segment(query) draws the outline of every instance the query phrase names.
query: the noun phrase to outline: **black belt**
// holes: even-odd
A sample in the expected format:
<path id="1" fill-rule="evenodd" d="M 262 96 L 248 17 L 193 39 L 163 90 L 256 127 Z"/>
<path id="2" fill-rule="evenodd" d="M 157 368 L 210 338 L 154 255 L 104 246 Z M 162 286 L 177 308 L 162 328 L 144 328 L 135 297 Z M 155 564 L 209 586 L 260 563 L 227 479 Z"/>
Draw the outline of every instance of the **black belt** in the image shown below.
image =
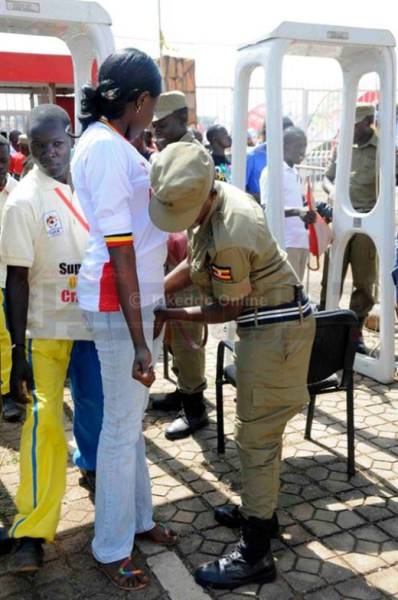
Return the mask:
<path id="1" fill-rule="evenodd" d="M 303 296 L 301 300 L 296 300 L 292 302 L 270 307 L 261 307 L 248 310 L 242 313 L 236 320 L 238 327 L 253 327 L 253 326 L 300 320 L 312 314 L 312 308 L 309 299 Z"/>

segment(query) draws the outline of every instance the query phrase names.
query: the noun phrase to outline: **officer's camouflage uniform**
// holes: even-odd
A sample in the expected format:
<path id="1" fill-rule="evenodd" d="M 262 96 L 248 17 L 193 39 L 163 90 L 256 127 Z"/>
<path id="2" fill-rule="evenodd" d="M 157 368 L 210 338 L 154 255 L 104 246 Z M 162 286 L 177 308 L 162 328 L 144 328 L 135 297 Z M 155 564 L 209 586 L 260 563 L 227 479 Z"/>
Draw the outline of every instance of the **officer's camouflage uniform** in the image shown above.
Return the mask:
<path id="1" fill-rule="evenodd" d="M 356 313 L 360 322 L 364 321 L 375 303 L 373 292 L 376 281 L 377 271 L 377 262 L 376 249 L 374 243 L 370 237 L 364 234 L 358 233 L 351 237 L 346 247 L 343 260 L 342 281 L 343 286 L 349 264 L 351 266 L 353 281 L 353 289 L 350 301 L 350 309 Z M 368 142 L 361 146 L 354 144 L 352 150 L 352 160 L 350 178 L 350 198 L 354 209 L 360 213 L 369 213 L 376 204 L 377 192 L 378 169 L 377 164 L 377 137 L 375 133 Z M 328 272 L 328 255 L 326 255 L 322 281 L 321 306 L 325 306 Z M 325 175 L 333 184 L 335 180 L 338 156 L 335 149 L 332 158 L 331 163 Z"/>
<path id="2" fill-rule="evenodd" d="M 301 319 L 243 327 L 238 321 L 238 330 L 239 341 L 236 346 L 237 394 L 236 437 L 242 469 L 242 503 L 244 515 L 270 520 L 277 505 L 282 437 L 286 424 L 308 402 L 307 375 L 314 332 L 314 318 L 311 314 Z M 286 254 L 277 245 L 266 224 L 261 207 L 245 193 L 225 183 L 215 182 L 217 196 L 211 212 L 202 225 L 189 231 L 189 253 L 192 280 L 210 296 L 222 303 L 244 298 L 248 313 L 252 307 L 260 314 L 260 307 L 274 307 L 294 301 L 298 280 L 287 261 Z"/>

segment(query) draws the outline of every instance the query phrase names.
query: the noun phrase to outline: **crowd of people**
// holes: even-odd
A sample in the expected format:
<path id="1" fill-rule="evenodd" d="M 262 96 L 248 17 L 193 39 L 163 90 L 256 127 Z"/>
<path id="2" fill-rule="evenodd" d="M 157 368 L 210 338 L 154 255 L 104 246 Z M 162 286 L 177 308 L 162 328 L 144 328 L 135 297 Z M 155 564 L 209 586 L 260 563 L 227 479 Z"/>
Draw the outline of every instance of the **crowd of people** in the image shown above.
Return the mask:
<path id="1" fill-rule="evenodd" d="M 74 462 L 95 494 L 95 532 L 91 551 L 98 567 L 119 589 L 136 590 L 146 587 L 149 577 L 134 565 L 134 540 L 138 535 L 161 545 L 175 545 L 179 538 L 172 529 L 154 521 L 142 423 L 155 373 L 155 365 L 163 339 L 172 353 L 178 388 L 173 393 L 152 396 L 149 409 L 182 412 L 165 430 L 165 437 L 176 442 L 207 426 L 205 361 L 206 325 L 236 320 L 239 341 L 236 345 L 237 396 L 235 437 L 241 466 L 242 506 L 227 505 L 215 510 L 215 519 L 224 526 L 241 528 L 241 539 L 233 551 L 196 569 L 195 578 L 203 586 L 230 589 L 248 583 L 274 581 L 276 573 L 270 542 L 279 532 L 277 509 L 282 438 L 286 423 L 308 403 L 307 374 L 315 327 L 313 309 L 301 286 L 308 255 L 308 226 L 315 221 L 315 211 L 305 208 L 296 167 L 305 157 L 307 138 L 287 117 L 283 120 L 285 225 L 287 254 L 278 246 L 267 226 L 268 183 L 266 140 L 247 154 L 247 193 L 229 184 L 231 137 L 225 127 L 216 124 L 207 130 L 205 147 L 200 132 L 189 127 L 187 102 L 183 92 L 161 92 L 161 75 L 153 59 L 138 50 L 129 49 L 112 53 L 101 66 L 97 84 L 83 87 L 80 119 L 83 131 L 75 148 L 70 118 L 60 106 L 42 104 L 30 111 L 25 135 L 15 131 L 0 139 L 1 287 L 0 335 L 3 418 L 16 421 L 26 411 L 20 444 L 20 482 L 15 501 L 17 513 L 3 541 L 11 551 L 7 567 L 10 573 L 34 573 L 43 566 L 44 543 L 54 541 L 66 482 L 67 449 L 63 427 L 63 399 L 65 379 L 69 377 L 74 406 L 74 433 L 77 445 Z M 355 168 L 352 183 L 361 210 L 369 210 L 375 201 L 375 140 L 370 108 L 357 110 Z M 369 268 L 365 276 L 356 271 L 351 304 L 362 322 L 373 302 L 369 289 L 373 275 Z M 365 249 L 360 238 L 347 249 L 347 263 L 355 270 L 355 257 Z M 324 179 L 332 202 L 336 155 Z M 365 247 L 371 261 L 372 247 Z"/>

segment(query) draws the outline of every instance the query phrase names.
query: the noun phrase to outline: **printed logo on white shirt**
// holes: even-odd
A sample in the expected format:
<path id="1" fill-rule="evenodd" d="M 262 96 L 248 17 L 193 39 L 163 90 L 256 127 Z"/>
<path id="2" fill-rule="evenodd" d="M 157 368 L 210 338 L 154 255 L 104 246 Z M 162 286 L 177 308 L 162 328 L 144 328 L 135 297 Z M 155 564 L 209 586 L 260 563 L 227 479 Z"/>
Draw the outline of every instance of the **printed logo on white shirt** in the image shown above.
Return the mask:
<path id="1" fill-rule="evenodd" d="M 44 221 L 45 226 L 48 237 L 52 238 L 61 235 L 63 231 L 62 223 L 57 211 L 53 210 L 48 212 L 43 215 Z"/>

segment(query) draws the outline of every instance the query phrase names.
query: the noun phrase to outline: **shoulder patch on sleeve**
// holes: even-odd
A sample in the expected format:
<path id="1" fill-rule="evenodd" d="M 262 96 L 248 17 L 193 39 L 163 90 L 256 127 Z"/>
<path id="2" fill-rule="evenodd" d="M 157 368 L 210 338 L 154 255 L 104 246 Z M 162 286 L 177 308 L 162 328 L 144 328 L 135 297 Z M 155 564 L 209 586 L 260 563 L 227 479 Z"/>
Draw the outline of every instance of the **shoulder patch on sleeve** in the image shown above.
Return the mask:
<path id="1" fill-rule="evenodd" d="M 232 281 L 232 271 L 230 267 L 219 266 L 212 263 L 211 268 L 211 274 L 214 279 L 221 281 Z"/>

